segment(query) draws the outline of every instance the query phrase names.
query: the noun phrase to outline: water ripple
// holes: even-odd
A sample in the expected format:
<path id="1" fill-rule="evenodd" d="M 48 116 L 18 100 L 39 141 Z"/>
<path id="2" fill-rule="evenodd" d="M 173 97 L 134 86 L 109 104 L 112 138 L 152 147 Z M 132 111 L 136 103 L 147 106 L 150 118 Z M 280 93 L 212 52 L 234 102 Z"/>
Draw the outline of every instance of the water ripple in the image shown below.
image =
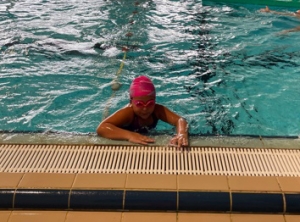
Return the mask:
<path id="1" fill-rule="evenodd" d="M 300 46 L 291 43 L 298 42 L 297 35 L 277 36 L 278 31 L 298 25 L 298 20 L 262 14 L 257 11 L 257 6 L 228 6 L 220 4 L 203 5 L 201 0 L 173 1 L 120 0 L 114 1 L 57 1 L 37 0 L 9 1 L 5 0 L 0 2 L 0 95 L 0 130 L 47 130 L 75 132 L 93 132 L 101 119 L 108 99 L 112 94 L 110 83 L 115 77 L 124 55 L 123 46 L 129 47 L 120 78 L 122 86 L 114 99 L 109 111 L 113 112 L 128 102 L 128 87 L 133 77 L 142 74 L 149 75 L 157 86 L 158 92 L 158 102 L 162 103 L 188 119 L 193 133 L 226 134 L 293 135 L 298 135 L 299 114 L 295 111 L 300 104 L 298 87 L 295 83 L 299 81 Z M 166 126 L 162 126 L 161 130 L 165 132 Z"/>

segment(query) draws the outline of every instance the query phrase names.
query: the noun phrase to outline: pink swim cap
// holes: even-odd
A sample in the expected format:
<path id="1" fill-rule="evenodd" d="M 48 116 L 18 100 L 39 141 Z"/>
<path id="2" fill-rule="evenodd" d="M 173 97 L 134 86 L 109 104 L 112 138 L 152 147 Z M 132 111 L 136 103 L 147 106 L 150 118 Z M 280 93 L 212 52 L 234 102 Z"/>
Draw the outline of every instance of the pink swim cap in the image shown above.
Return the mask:
<path id="1" fill-rule="evenodd" d="M 130 86 L 130 87 L 129 91 L 131 99 L 133 97 L 147 96 L 151 96 L 154 95 L 155 97 L 155 89 L 154 85 L 150 79 L 148 77 L 144 76 L 139 76 L 133 80 Z"/>

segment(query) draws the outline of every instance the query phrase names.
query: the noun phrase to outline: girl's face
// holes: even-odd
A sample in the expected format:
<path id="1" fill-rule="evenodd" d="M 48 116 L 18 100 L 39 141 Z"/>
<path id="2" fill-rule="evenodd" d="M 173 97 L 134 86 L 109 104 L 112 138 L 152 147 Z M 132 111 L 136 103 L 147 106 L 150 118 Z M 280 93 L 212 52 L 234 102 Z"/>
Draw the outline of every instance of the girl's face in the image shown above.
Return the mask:
<path id="1" fill-rule="evenodd" d="M 140 97 L 135 97 L 131 98 L 130 102 L 132 105 L 134 113 L 143 119 L 147 119 L 153 113 L 155 106 L 155 96 L 142 96 Z"/>

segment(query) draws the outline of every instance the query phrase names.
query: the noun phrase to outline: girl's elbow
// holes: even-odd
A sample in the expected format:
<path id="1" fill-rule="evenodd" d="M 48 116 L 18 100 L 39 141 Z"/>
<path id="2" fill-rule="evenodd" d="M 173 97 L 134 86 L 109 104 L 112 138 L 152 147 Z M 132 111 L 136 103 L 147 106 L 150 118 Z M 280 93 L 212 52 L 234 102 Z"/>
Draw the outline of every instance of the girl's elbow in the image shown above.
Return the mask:
<path id="1" fill-rule="evenodd" d="M 182 124 L 186 124 L 187 126 L 188 123 L 185 118 L 181 117 L 178 119 L 178 122 Z"/>
<path id="2" fill-rule="evenodd" d="M 98 129 L 96 131 L 98 135 L 104 137 L 108 137 L 106 136 L 114 132 L 114 127 L 110 124 L 105 123 L 101 123 L 97 128 Z"/>
<path id="3" fill-rule="evenodd" d="M 101 136 L 101 129 L 98 127 L 96 130 L 97 135 L 100 136 Z"/>
<path id="4" fill-rule="evenodd" d="M 96 130 L 96 132 L 99 136 L 103 136 L 103 132 L 104 128 L 102 124 L 99 124 L 99 125 Z"/>

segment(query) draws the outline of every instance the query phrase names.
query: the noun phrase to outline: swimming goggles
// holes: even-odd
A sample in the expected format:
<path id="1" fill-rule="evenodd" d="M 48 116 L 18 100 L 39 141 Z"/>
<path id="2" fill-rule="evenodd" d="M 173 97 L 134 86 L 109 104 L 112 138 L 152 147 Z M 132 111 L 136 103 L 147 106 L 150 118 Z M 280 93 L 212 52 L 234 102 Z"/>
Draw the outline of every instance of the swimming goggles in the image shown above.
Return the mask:
<path id="1" fill-rule="evenodd" d="M 153 99 L 149 100 L 145 103 L 144 101 L 138 100 L 134 100 L 133 98 L 132 102 L 135 103 L 133 104 L 139 108 L 146 107 L 151 107 L 155 105 L 155 100 Z"/>

